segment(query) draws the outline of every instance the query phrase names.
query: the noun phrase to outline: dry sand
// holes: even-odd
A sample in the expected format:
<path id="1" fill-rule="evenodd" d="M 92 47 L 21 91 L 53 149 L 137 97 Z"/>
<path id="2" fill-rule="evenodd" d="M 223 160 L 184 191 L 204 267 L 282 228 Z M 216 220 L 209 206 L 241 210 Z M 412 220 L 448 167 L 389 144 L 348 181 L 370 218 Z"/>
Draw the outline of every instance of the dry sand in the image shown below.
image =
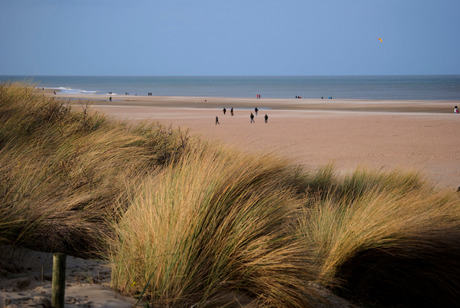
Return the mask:
<path id="1" fill-rule="evenodd" d="M 199 134 L 239 148 L 244 151 L 253 152 L 270 152 L 290 160 L 310 170 L 314 170 L 329 163 L 333 163 L 336 171 L 342 174 L 354 171 L 357 167 L 388 171 L 396 169 L 420 171 L 432 184 L 441 188 L 457 189 L 460 184 L 460 115 L 452 113 L 454 105 L 460 105 L 460 101 L 404 101 L 301 99 L 263 99 L 241 98 L 122 96 L 113 96 L 111 103 L 106 96 L 81 96 L 61 95 L 63 97 L 73 97 L 72 103 L 79 105 L 77 98 L 84 104 L 90 99 L 93 108 L 115 118 L 132 121 L 149 120 L 189 130 L 193 134 Z M 255 118 L 255 123 L 251 125 L 249 116 L 257 105 L 260 113 Z M 219 116 L 220 125 L 215 125 L 215 116 Z M 269 116 L 268 123 L 264 124 L 264 114 Z M 230 107 L 234 107 L 234 117 L 230 115 Z M 224 106 L 228 110 L 225 116 L 221 110 Z"/>
<path id="2" fill-rule="evenodd" d="M 14 248 L 7 246 L 0 246 L 0 307 L 51 307 L 51 287 L 53 260 L 53 255 L 49 253 L 38 252 L 22 248 Z M 128 298 L 117 294 L 109 287 L 111 271 L 109 264 L 100 261 L 88 260 L 66 256 L 66 274 L 65 307 L 69 308 L 76 307 L 97 307 L 130 308 L 137 302 L 134 298 Z"/>

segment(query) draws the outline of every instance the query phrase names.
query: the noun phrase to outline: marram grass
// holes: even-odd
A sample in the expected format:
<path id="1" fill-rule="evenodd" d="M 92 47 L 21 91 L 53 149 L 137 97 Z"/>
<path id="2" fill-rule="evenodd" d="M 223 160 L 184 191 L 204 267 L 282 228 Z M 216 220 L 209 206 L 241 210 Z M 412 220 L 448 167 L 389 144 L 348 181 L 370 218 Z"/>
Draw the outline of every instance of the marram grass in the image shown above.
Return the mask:
<path id="1" fill-rule="evenodd" d="M 148 283 L 147 290 L 154 306 L 187 306 L 195 303 L 212 306 L 219 302 L 231 292 L 257 305 L 306 307 L 312 305 L 315 295 L 308 283 L 318 276 L 314 268 L 310 267 L 308 251 L 294 236 L 295 222 L 302 203 L 283 183 L 289 175 L 286 166 L 278 160 L 268 156 L 262 157 L 249 156 L 227 151 L 221 152 L 210 148 L 204 153 L 199 150 L 192 151 L 183 156 L 181 160 L 165 169 L 162 174 L 140 186 L 128 210 L 116 226 L 117 239 L 113 246 L 113 279 L 114 287 L 130 294 L 138 294 Z"/>
<path id="2" fill-rule="evenodd" d="M 402 186 L 384 190 L 374 188 L 364 191 L 361 196 L 351 201 L 345 197 L 341 200 L 328 199 L 317 203 L 305 209 L 300 228 L 306 245 L 315 248 L 316 264 L 320 271 L 320 283 L 331 288 L 335 292 L 354 301 L 366 304 L 375 303 L 384 306 L 418 307 L 423 306 L 457 306 L 460 298 L 460 207 L 459 196 L 454 193 L 438 192 L 422 189 L 408 191 Z M 401 180 L 399 173 L 395 181 Z"/>
<path id="3" fill-rule="evenodd" d="M 152 172 L 180 154 L 188 143 L 188 137 L 180 131 L 172 131 L 155 124 L 132 127 L 120 122 L 110 121 L 102 116 L 76 106 L 72 107 L 66 102 L 47 97 L 30 86 L 2 84 L 0 91 L 0 241 L 19 244 L 43 250 L 64 251 L 79 255 L 104 249 L 105 236 L 109 229 L 105 222 L 106 217 L 112 215 L 116 203 L 124 202 L 132 185 L 144 174 Z M 155 144 L 163 145 L 159 151 Z"/>
<path id="4" fill-rule="evenodd" d="M 83 104 L 65 102 L 47 97 L 30 86 L 2 84 L 0 88 L 0 243 L 20 245 L 46 251 L 61 251 L 81 255 L 97 254 L 111 259 L 113 267 L 112 286 L 121 292 L 143 298 L 155 306 L 181 307 L 185 306 L 206 307 L 213 306 L 326 307 L 332 305 L 330 290 L 360 305 L 385 307 L 460 306 L 460 199 L 458 193 L 435 190 L 416 173 L 402 171 L 382 172 L 360 169 L 350 175 L 338 176 L 331 165 L 310 174 L 270 155 L 247 155 L 188 136 L 186 132 L 168 129 L 156 124 L 127 125 L 94 113 Z"/>

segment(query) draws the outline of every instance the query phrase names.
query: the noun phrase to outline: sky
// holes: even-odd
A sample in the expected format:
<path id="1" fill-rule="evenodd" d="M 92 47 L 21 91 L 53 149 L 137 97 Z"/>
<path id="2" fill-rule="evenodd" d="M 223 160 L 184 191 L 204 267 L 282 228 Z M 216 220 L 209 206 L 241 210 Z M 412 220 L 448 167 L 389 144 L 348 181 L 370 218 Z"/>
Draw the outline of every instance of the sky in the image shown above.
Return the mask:
<path id="1" fill-rule="evenodd" d="M 460 0 L 193 0 L 0 0 L 0 75 L 42 75 L 203 76 L 365 75 L 405 75 L 460 74 Z"/>

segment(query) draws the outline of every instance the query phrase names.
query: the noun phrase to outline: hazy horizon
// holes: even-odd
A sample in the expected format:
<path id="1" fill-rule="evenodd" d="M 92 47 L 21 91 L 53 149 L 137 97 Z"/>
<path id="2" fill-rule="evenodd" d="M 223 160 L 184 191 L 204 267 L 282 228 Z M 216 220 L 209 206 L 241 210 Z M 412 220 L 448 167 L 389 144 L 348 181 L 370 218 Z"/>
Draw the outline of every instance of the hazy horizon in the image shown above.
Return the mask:
<path id="1" fill-rule="evenodd" d="M 223 75 L 225 74 L 219 75 L 132 75 L 128 74 L 124 75 L 99 75 L 95 74 L 89 75 L 80 75 L 74 74 L 70 75 L 60 74 L 56 75 L 48 74 L 28 75 L 20 74 L 0 74 L 1 77 L 7 77 L 11 76 L 18 77 L 185 77 L 183 78 L 192 77 L 393 77 L 410 77 L 437 76 L 460 76 L 460 73 L 456 74 L 386 74 L 374 75 L 370 74 L 366 75 L 357 75 L 349 74 L 343 75 L 339 74 L 331 75 Z"/>

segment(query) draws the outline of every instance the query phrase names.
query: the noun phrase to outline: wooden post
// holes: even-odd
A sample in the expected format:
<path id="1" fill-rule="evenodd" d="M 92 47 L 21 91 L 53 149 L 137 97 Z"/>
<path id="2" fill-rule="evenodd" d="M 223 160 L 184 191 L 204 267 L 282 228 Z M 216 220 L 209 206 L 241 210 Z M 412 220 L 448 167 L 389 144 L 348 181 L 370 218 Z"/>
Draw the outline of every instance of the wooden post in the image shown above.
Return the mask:
<path id="1" fill-rule="evenodd" d="M 53 253 L 53 263 L 52 286 L 52 304 L 51 302 L 53 308 L 64 308 L 65 288 L 65 281 L 66 259 L 66 255 L 63 253 Z"/>

